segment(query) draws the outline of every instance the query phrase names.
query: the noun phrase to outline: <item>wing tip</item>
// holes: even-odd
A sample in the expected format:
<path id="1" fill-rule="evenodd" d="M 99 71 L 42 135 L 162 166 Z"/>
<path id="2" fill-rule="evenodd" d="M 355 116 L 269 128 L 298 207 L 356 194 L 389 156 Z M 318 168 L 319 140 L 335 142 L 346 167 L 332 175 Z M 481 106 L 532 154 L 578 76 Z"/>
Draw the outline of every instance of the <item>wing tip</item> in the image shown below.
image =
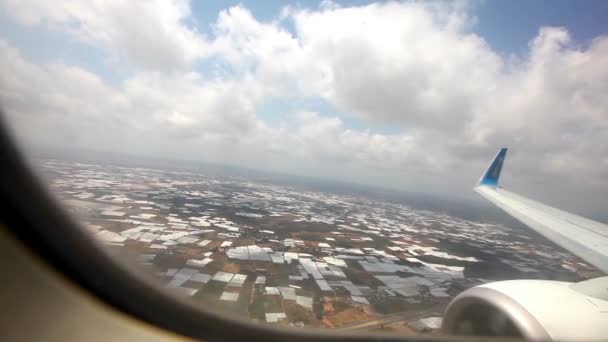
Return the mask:
<path id="1" fill-rule="evenodd" d="M 506 147 L 502 147 L 497 154 L 490 164 L 487 169 L 479 180 L 478 185 L 483 185 L 493 187 L 498 187 L 499 180 L 501 171 L 505 160 L 508 148 Z"/>

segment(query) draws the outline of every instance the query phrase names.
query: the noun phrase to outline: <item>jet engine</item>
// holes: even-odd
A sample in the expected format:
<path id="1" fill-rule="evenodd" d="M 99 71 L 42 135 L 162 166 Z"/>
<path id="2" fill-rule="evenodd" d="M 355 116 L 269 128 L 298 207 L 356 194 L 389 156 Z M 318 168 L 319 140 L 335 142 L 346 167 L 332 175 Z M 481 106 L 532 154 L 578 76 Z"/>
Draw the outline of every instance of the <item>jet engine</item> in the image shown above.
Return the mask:
<path id="1" fill-rule="evenodd" d="M 463 292 L 453 299 L 446 309 L 443 320 L 442 329 L 444 333 L 464 335 L 521 337 L 529 340 L 576 341 L 608 340 L 608 277 L 601 277 L 577 283 L 541 280 L 514 280 L 489 283 L 471 288 Z"/>

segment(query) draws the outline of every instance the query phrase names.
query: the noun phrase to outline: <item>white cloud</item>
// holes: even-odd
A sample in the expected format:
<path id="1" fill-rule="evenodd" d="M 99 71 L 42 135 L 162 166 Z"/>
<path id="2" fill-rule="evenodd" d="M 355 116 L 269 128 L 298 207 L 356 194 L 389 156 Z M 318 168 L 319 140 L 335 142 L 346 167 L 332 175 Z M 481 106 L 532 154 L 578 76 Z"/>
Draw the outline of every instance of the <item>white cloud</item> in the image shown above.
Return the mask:
<path id="1" fill-rule="evenodd" d="M 184 22 L 191 16 L 189 1 L 179 0 L 90 1 L 64 0 L 56 1 L 8 0 L 0 3 L 5 12 L 22 24 L 31 26 L 44 25 L 54 29 L 64 30 L 73 34 L 79 39 L 90 44 L 102 46 L 118 58 L 126 58 L 133 66 L 165 70 L 173 70 L 185 67 L 194 60 L 208 53 L 205 37 Z"/>
<path id="2" fill-rule="evenodd" d="M 466 33 L 461 25 L 456 25 L 462 14 L 451 9 L 419 3 L 389 4 L 352 8 L 343 8 L 313 12 L 301 11 L 293 17 L 298 34 L 308 55 L 306 59 L 322 61 L 322 65 L 327 81 L 319 91 L 332 103 L 347 113 L 358 115 L 371 120 L 432 128 L 464 122 L 471 114 L 471 95 L 483 93 L 501 65 L 501 61 L 478 36 Z"/>
<path id="3" fill-rule="evenodd" d="M 136 66 L 132 76 L 114 87 L 104 83 L 102 76 L 65 64 L 36 65 L 22 58 L 15 49 L 3 42 L 1 97 L 22 131 L 38 142 L 77 143 L 110 149 L 129 148 L 142 152 L 196 158 L 387 185 L 399 184 L 414 190 L 431 187 L 444 191 L 468 191 L 486 162 L 500 145 L 512 147 L 509 168 L 525 176 L 515 186 L 530 185 L 536 195 L 553 193 L 545 188 L 564 187 L 563 196 L 576 187 L 600 199 L 608 188 L 608 74 L 608 37 L 598 37 L 584 47 L 573 41 L 565 28 L 542 28 L 530 43 L 528 55 L 517 58 L 499 56 L 474 30 L 475 19 L 470 9 L 460 3 L 392 2 L 356 7 L 340 7 L 327 1 L 315 9 L 286 7 L 275 21 L 259 22 L 245 7 L 238 6 L 222 11 L 212 26 L 213 35 L 206 38 L 185 23 L 192 20 L 188 2 L 138 2 L 93 4 L 68 3 L 53 9 L 33 6 L 29 2 L 11 3 L 15 18 L 25 25 L 48 25 L 78 35 L 82 40 L 118 51 Z M 283 114 L 280 122 L 261 118 L 259 108 L 274 101 L 306 103 L 303 99 L 322 99 L 335 109 L 336 115 L 322 115 L 304 106 Z M 386 134 L 348 127 L 352 117 L 372 123 L 393 126 L 404 133 Z M 190 69 L 193 61 L 203 61 L 215 66 L 214 72 Z M 146 20 L 125 20 L 135 13 Z"/>
<path id="4" fill-rule="evenodd" d="M 55 142 L 59 144 L 79 144 L 85 140 L 106 146 L 111 140 L 113 129 L 122 126 L 127 120 L 128 101 L 126 97 L 105 84 L 99 76 L 79 68 L 59 63 L 37 65 L 24 60 L 15 48 L 0 40 L 2 75 L 0 79 L 0 95 L 2 102 L 18 132 L 40 142 Z M 101 127 L 105 127 L 110 130 L 96 130 Z M 93 134 L 83 135 L 83 130 Z"/>
<path id="5" fill-rule="evenodd" d="M 417 148 L 426 150 L 429 155 L 440 155 L 446 158 L 435 158 L 434 166 L 452 166 L 472 159 L 477 163 L 488 158 L 498 146 L 508 145 L 519 151 L 520 166 L 533 165 L 550 174 L 563 175 L 581 172 L 592 177 L 594 185 L 606 186 L 605 177 L 598 177 L 607 168 L 598 168 L 596 162 L 604 154 L 607 116 L 605 101 L 607 60 L 605 37 L 599 37 L 587 48 L 580 48 L 572 43 L 566 30 L 559 28 L 543 28 L 531 43 L 529 56 L 514 62 L 495 53 L 481 37 L 471 31 L 474 20 L 468 8 L 441 3 L 412 2 L 379 4 L 343 8 L 330 6 L 315 10 L 291 8 L 282 15 L 293 22 L 295 31 L 292 35 L 280 22 L 258 22 L 245 8 L 237 7 L 223 12 L 218 19 L 216 43 L 220 42 L 222 55 L 254 75 L 264 87 L 277 89 L 278 96 L 318 96 L 328 101 L 346 118 L 354 115 L 370 121 L 400 125 L 416 138 Z M 554 167 L 557 160 L 571 160 L 575 163 L 561 162 L 560 167 Z"/>

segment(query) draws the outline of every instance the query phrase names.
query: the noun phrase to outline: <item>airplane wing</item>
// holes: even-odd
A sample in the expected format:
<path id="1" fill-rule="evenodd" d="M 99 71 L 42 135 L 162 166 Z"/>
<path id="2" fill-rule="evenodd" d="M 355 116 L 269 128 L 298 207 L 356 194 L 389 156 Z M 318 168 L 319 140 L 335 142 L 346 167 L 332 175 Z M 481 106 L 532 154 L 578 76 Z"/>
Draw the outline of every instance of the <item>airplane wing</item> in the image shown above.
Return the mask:
<path id="1" fill-rule="evenodd" d="M 608 274 L 608 225 L 563 211 L 505 190 L 497 185 L 507 152 L 507 148 L 502 148 L 498 153 L 486 171 L 482 176 L 474 190 L 506 212 L 542 235 L 576 255 L 603 272 Z"/>

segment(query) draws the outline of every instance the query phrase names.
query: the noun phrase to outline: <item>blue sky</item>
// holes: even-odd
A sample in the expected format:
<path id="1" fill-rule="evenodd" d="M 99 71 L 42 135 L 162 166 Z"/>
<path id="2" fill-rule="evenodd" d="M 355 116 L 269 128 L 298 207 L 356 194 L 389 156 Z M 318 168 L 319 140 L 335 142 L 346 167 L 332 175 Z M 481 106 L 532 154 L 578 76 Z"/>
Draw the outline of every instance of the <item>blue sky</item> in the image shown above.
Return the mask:
<path id="1" fill-rule="evenodd" d="M 574 38 L 580 41 L 586 41 L 606 32 L 608 28 L 608 2 L 601 0 L 586 0 L 582 2 L 569 0 L 539 0 L 531 1 L 527 0 L 491 1 L 473 1 L 474 13 L 478 19 L 478 23 L 474 30 L 487 40 L 493 47 L 507 54 L 511 53 L 520 54 L 525 53 L 529 42 L 538 32 L 540 26 L 561 26 L 568 27 Z M 272 20 L 278 16 L 282 7 L 291 4 L 296 6 L 309 7 L 311 2 L 302 1 L 298 2 L 275 0 L 265 1 L 199 1 L 192 4 L 192 10 L 198 21 L 208 28 L 204 23 L 215 22 L 218 11 L 235 5 L 242 4 L 251 10 L 258 19 L 266 21 Z M 340 5 L 349 6 L 354 6 L 372 3 L 372 1 L 337 1 Z"/>
<path id="2" fill-rule="evenodd" d="M 536 35 L 540 26 L 562 26 L 568 28 L 575 40 L 585 42 L 604 33 L 608 30 L 608 2 L 600 0 L 583 1 L 551 0 L 528 1 L 524 0 L 512 0 L 508 1 L 483 1 L 477 7 L 477 15 L 479 20 L 477 30 L 492 46 L 506 53 L 524 54 L 530 41 Z"/>
<path id="3" fill-rule="evenodd" d="M 566 26 L 574 39 L 581 44 L 587 44 L 592 39 L 608 31 L 608 2 L 600 0 L 586 0 L 581 6 L 581 2 L 564 0 L 511 0 L 509 1 L 474 1 L 468 2 L 477 21 L 471 29 L 482 37 L 498 52 L 505 55 L 514 54 L 520 56 L 528 54 L 528 44 L 537 34 L 541 26 Z M 59 60 L 79 65 L 85 68 L 97 71 L 105 78 L 113 82 L 118 82 L 129 75 L 129 71 L 104 68 L 102 49 L 91 47 L 83 48 L 81 43 L 73 39 L 67 39 L 63 33 L 51 30 L 44 26 L 32 27 L 17 25 L 9 18 L 0 22 L 0 34 L 20 49 L 23 54 L 34 61 L 43 62 Z M 246 0 L 244 1 L 196 1 L 191 4 L 192 18 L 186 22 L 196 23 L 196 27 L 206 34 L 213 35 L 211 27 L 216 20 L 219 12 L 233 6 L 242 5 L 249 9 L 259 21 L 272 21 L 278 17 L 283 7 L 290 6 L 315 9 L 319 4 L 312 1 L 308 2 L 275 0 L 259 1 Z M 373 3 L 373 1 L 335 1 L 343 6 L 358 6 Z M 201 64 L 201 72 L 205 72 L 205 64 Z"/>
<path id="4" fill-rule="evenodd" d="M 529 41 L 536 36 L 541 26 L 562 26 L 567 28 L 576 41 L 585 44 L 590 40 L 608 31 L 608 2 L 601 0 L 587 0 L 583 2 L 563 0 L 512 0 L 508 1 L 472 1 L 473 13 L 477 18 L 477 24 L 472 28 L 494 48 L 504 54 L 522 55 L 527 53 Z M 49 30 L 45 27 L 28 27 L 16 24 L 6 17 L 0 23 L 0 33 L 30 58 L 37 61 L 62 60 L 79 64 L 86 68 L 103 71 L 102 50 L 93 48 L 83 49 L 81 44 L 72 39 L 68 39 L 59 32 Z M 271 21 L 277 18 L 283 7 L 289 5 L 315 8 L 314 2 L 297 2 L 279 0 L 253 1 L 196 1 L 191 4 L 193 19 L 202 32 L 212 35 L 211 25 L 215 22 L 220 11 L 236 5 L 243 5 L 249 9 L 259 21 Z M 372 1 L 338 1 L 343 6 L 362 5 L 372 3 Z M 108 79 L 118 80 L 122 75 L 113 75 L 106 71 Z"/>
<path id="5" fill-rule="evenodd" d="M 587 0 L 582 7 L 579 2 L 563 0 L 541 0 L 535 1 L 513 0 L 511 1 L 473 1 L 469 3 L 476 18 L 472 31 L 480 35 L 499 53 L 505 56 L 514 55 L 521 57 L 528 53 L 529 42 L 536 36 L 541 26 L 566 26 L 573 38 L 580 44 L 586 45 L 592 39 L 608 31 L 608 2 L 600 0 Z M 50 30 L 45 26 L 33 27 L 15 25 L 10 19 L 0 21 L 0 34 L 7 39 L 31 60 L 41 63 L 45 62 L 60 61 L 76 65 L 95 72 L 113 85 L 118 85 L 125 78 L 132 74 L 128 68 L 108 68 L 103 49 L 89 46 L 84 48 L 79 41 L 67 37 L 61 32 Z M 275 0 L 261 1 L 249 1 L 196 1 L 191 4 L 192 17 L 186 22 L 208 35 L 213 36 L 211 26 L 216 21 L 219 12 L 233 6 L 241 5 L 249 9 L 258 20 L 271 22 L 278 17 L 283 7 L 290 6 L 314 9 L 320 5 L 310 5 L 314 2 L 296 2 Z M 280 121 L 285 113 L 294 107 L 289 102 L 280 100 L 264 105 L 257 113 L 271 124 Z M 347 118 L 344 123 L 352 129 L 369 129 L 379 133 L 392 134 L 407 128 L 358 120 L 354 118 Z M 317 111 L 322 115 L 335 115 L 334 111 L 325 101 L 318 99 L 308 99 L 304 101 L 311 110 Z M 374 3 L 371 1 L 338 1 L 341 6 L 358 6 Z M 194 67 L 203 74 L 208 73 L 209 63 L 200 63 Z"/>
<path id="6" fill-rule="evenodd" d="M 539 26 L 560 26 L 567 27 L 574 38 L 583 44 L 603 33 L 608 32 L 608 2 L 600 0 L 585 1 L 584 7 L 575 1 L 561 0 L 512 0 L 510 1 L 481 1 L 471 2 L 473 13 L 477 18 L 477 24 L 471 29 L 482 37 L 501 54 L 522 56 L 528 53 L 528 43 L 538 34 Z M 249 9 L 258 20 L 271 21 L 276 19 L 284 6 L 311 7 L 309 2 L 273 0 L 263 1 L 245 1 L 197 1 L 192 4 L 192 11 L 197 22 L 205 33 L 212 34 L 209 23 L 215 22 L 219 11 L 237 5 L 243 5 Z M 372 122 L 363 122 L 351 118 L 346 121 L 347 126 L 356 129 L 367 128 L 376 132 L 389 134 L 398 132 L 404 128 L 387 125 L 378 125 Z M 278 119 L 290 106 L 283 102 L 276 102 L 262 108 L 260 114 L 271 121 Z M 323 101 L 312 101 L 310 106 L 324 115 L 333 115 L 332 109 Z M 335 1 L 343 6 L 358 6 L 373 3 L 373 1 Z"/>
<path id="7" fill-rule="evenodd" d="M 514 187 L 527 188 L 539 199 L 567 198 L 573 205 L 572 190 L 603 204 L 608 190 L 608 103 L 605 95 L 608 91 L 608 1 L 530 1 L 388 2 L 348 1 L 336 3 L 269 1 L 190 1 L 184 0 L 81 2 L 59 0 L 48 3 L 24 0 L 0 2 L 0 43 L 6 52 L 1 58 L 0 96 L 19 135 L 29 144 L 62 147 L 75 145 L 92 149 L 173 156 L 407 189 L 451 193 L 468 191 L 487 162 L 499 147 L 510 146 L 510 169 L 527 175 L 523 178 L 504 176 Z"/>

